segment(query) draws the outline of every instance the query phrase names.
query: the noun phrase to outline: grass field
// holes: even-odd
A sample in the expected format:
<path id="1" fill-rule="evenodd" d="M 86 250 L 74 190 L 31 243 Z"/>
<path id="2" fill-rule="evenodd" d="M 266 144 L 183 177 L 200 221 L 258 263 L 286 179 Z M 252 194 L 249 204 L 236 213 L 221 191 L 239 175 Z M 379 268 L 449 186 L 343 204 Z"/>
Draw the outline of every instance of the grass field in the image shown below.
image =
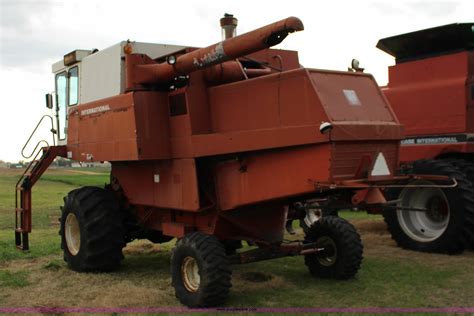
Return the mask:
<path id="1" fill-rule="evenodd" d="M 31 252 L 21 253 L 14 248 L 14 187 L 20 171 L 0 169 L 0 306 L 127 307 L 180 306 L 171 287 L 169 259 L 173 241 L 162 245 L 155 245 L 146 241 L 137 241 L 130 244 L 124 249 L 125 257 L 121 270 L 106 274 L 81 274 L 68 270 L 63 260 L 59 245 L 58 225 L 59 209 L 63 198 L 70 190 L 83 185 L 94 185 L 101 186 L 108 181 L 108 173 L 98 170 L 84 174 L 66 170 L 50 170 L 36 185 L 33 192 L 33 232 L 30 236 Z M 380 216 L 369 216 L 362 212 L 341 214 L 355 224 L 362 236 L 365 249 L 362 268 L 355 279 L 348 281 L 331 281 L 311 278 L 304 265 L 302 257 L 292 257 L 237 266 L 233 269 L 233 286 L 227 306 L 235 307 L 433 307 L 474 306 L 474 254 L 471 250 L 459 256 L 450 256 L 418 253 L 397 248 L 386 231 L 384 222 Z"/>

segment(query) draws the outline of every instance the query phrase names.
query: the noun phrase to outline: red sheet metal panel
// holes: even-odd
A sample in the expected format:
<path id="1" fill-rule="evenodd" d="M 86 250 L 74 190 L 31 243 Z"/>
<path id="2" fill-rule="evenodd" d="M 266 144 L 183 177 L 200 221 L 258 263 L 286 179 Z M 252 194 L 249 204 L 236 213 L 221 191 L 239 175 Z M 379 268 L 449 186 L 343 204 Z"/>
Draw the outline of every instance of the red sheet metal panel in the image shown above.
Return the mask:
<path id="1" fill-rule="evenodd" d="M 241 152 L 292 146 L 305 144 L 324 143 L 328 141 L 327 135 L 321 135 L 319 131 L 319 126 L 309 126 L 284 127 L 260 130 L 240 131 L 225 133 L 220 133 L 205 135 L 194 135 L 191 140 L 192 151 L 188 154 L 197 157 Z M 175 150 L 176 155 L 186 154 L 185 150 L 181 151 Z"/>
<path id="2" fill-rule="evenodd" d="M 402 139 L 402 129 L 396 118 L 372 77 L 365 74 L 355 74 L 317 70 L 298 69 L 283 73 L 209 88 L 210 115 L 213 133 L 188 136 L 191 132 L 189 114 L 171 117 L 172 135 L 172 152 L 174 157 L 199 157 L 247 151 L 325 142 L 329 141 L 329 134 L 321 135 L 319 125 L 324 121 L 331 121 L 326 111 L 338 120 L 332 121 L 334 128 L 330 134 L 331 140 L 357 140 Z M 351 111 L 351 107 L 358 108 L 353 110 L 358 114 L 347 120 L 338 116 Z M 352 92 L 362 103 L 356 106 L 348 105 Z M 191 85 L 187 91 L 193 90 Z"/>
<path id="3" fill-rule="evenodd" d="M 139 159 L 163 159 L 170 158 L 169 123 L 169 116 L 168 97 L 167 93 L 147 91 L 149 92 L 138 92 L 134 93 L 134 105 L 136 128 L 136 137 L 138 149 L 137 148 Z"/>
<path id="4" fill-rule="evenodd" d="M 186 94 L 186 101 L 190 110 L 185 114 L 170 117 L 172 151 L 172 155 L 179 158 L 207 156 L 255 150 L 324 142 L 328 142 L 328 136 L 319 133 L 319 125 L 322 120 L 327 120 L 326 114 L 318 102 L 317 96 L 305 68 L 283 73 L 215 87 L 208 89 L 210 108 L 189 98 L 197 86 L 191 84 L 186 90 L 182 89 L 173 93 Z M 214 133 L 200 133 L 208 123 L 201 123 L 193 116 L 199 112 L 202 121 L 212 122 L 211 128 Z M 195 127 L 201 125 L 197 134 Z"/>
<path id="5" fill-rule="evenodd" d="M 228 132 L 242 130 L 253 130 L 289 126 L 301 126 L 313 124 L 319 127 L 321 120 L 327 120 L 327 116 L 320 104 L 306 69 L 299 69 L 283 73 L 234 83 L 209 89 L 209 99 L 213 132 Z"/>
<path id="6" fill-rule="evenodd" d="M 190 233 L 194 230 L 194 227 L 190 225 L 187 225 L 183 223 L 171 222 L 164 222 L 162 225 L 162 230 L 164 235 L 171 236 L 179 238 L 182 238 L 185 234 Z"/>
<path id="7" fill-rule="evenodd" d="M 167 93 L 159 92 L 137 92 L 117 96 L 69 108 L 69 128 L 71 132 L 68 141 L 68 147 L 72 152 L 72 159 L 80 161 L 119 161 L 145 159 L 158 159 L 169 158 L 170 152 Z"/>
<path id="8" fill-rule="evenodd" d="M 345 180 L 350 179 L 365 178 L 370 175 L 371 169 L 380 151 L 384 156 L 388 167 L 389 167 L 391 175 L 394 175 L 396 170 L 398 169 L 398 155 L 399 145 L 398 141 L 384 141 L 382 142 L 334 142 L 332 145 L 331 172 L 331 176 L 333 180 Z"/>
<path id="9" fill-rule="evenodd" d="M 132 160 L 139 158 L 136 144 L 136 129 L 133 105 L 133 94 L 126 94 L 105 99 L 70 108 L 69 111 L 69 130 L 77 130 L 77 134 L 68 139 L 68 148 L 72 148 L 72 158 L 79 161 Z"/>
<path id="10" fill-rule="evenodd" d="M 194 159 L 173 159 L 175 160 L 156 161 L 153 174 L 154 178 L 154 205 L 166 208 L 181 209 L 197 211 L 199 208 L 199 198 L 197 176 L 196 171 L 196 167 Z"/>
<path id="11" fill-rule="evenodd" d="M 218 133 L 241 130 L 264 129 L 279 126 L 280 121 L 279 112 L 279 97 L 278 90 L 280 83 L 278 76 L 270 76 L 259 80 L 247 81 L 243 81 L 228 85 L 209 89 L 212 123 L 212 128 L 213 132 Z"/>
<path id="12" fill-rule="evenodd" d="M 452 54 L 397 64 L 389 68 L 389 84 L 383 91 L 400 120 L 405 126 L 406 136 L 458 133 L 466 132 L 466 122 L 473 122 L 467 117 L 466 104 L 467 100 L 466 96 L 468 91 L 466 85 L 468 78 L 468 52 Z"/>
<path id="13" fill-rule="evenodd" d="M 243 156 L 242 162 L 234 161 L 221 162 L 216 168 L 216 189 L 218 202 L 221 209 L 226 210 L 253 203 L 302 194 L 315 191 L 313 181 L 325 181 L 329 178 L 330 150 L 330 144 L 323 144 L 304 147 L 297 147 L 250 154 Z"/>
<path id="14" fill-rule="evenodd" d="M 173 160 L 167 160 L 113 163 L 112 175 L 118 179 L 120 185 L 123 189 L 131 204 L 151 206 L 161 208 L 195 211 L 199 210 L 199 198 L 196 168 L 194 159 L 175 159 Z"/>
<path id="15" fill-rule="evenodd" d="M 372 76 L 367 74 L 341 72 L 327 71 L 311 71 L 311 78 L 314 83 L 315 89 L 324 108 L 332 121 L 357 122 L 358 124 L 369 123 L 375 123 L 398 124 L 397 120 Z"/>

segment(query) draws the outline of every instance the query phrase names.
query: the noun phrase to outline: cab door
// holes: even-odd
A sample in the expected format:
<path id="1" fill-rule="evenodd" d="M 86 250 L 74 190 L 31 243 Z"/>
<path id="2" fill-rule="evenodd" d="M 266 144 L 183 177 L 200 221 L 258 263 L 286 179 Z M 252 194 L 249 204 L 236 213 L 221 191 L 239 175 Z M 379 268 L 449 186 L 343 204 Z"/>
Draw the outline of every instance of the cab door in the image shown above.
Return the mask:
<path id="1" fill-rule="evenodd" d="M 66 69 L 56 74 L 55 80 L 56 102 L 56 117 L 58 144 L 63 145 L 67 143 L 68 127 L 68 108 L 77 105 L 79 102 L 79 64 Z"/>

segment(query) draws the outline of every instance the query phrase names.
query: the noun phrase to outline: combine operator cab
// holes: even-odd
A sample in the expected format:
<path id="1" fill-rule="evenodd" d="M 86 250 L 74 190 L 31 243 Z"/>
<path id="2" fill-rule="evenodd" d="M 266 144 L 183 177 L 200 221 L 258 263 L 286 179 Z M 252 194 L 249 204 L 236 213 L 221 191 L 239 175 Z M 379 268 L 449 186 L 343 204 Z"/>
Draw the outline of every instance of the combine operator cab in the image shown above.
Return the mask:
<path id="1" fill-rule="evenodd" d="M 159 58 L 183 49 L 186 47 L 171 45 L 153 44 L 124 41 L 101 51 L 96 49 L 90 50 L 75 50 L 65 55 L 63 59 L 53 64 L 52 69 L 55 80 L 55 92 L 47 96 L 47 106 L 54 109 L 56 120 L 58 144 L 63 145 L 67 144 L 69 111 L 78 105 L 125 93 L 125 55 L 128 50 L 138 53 L 147 55 L 154 59 Z M 95 111 L 99 114 L 104 108 Z M 52 100 L 56 101 L 53 106 Z"/>

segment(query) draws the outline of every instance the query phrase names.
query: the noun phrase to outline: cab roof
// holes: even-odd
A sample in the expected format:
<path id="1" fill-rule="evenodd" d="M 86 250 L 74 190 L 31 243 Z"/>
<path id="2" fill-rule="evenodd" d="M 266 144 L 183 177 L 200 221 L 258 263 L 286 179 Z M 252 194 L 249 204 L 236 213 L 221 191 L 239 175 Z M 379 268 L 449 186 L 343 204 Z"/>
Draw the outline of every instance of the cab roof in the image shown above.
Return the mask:
<path id="1" fill-rule="evenodd" d="M 427 58 L 464 50 L 470 50 L 474 49 L 474 23 L 455 23 L 403 34 L 385 38 L 379 40 L 376 47 L 396 58 L 396 63 L 400 63 L 413 60 Z"/>

